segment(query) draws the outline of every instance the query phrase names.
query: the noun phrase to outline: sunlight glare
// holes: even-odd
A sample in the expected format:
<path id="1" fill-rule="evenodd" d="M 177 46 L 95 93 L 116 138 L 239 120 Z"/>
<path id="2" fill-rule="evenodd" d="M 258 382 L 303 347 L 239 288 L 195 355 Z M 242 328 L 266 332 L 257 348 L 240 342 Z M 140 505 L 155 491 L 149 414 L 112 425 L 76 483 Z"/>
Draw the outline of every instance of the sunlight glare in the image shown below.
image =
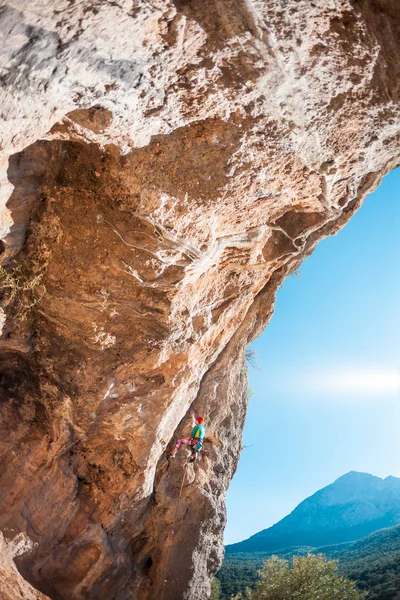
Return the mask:
<path id="1" fill-rule="evenodd" d="M 381 394 L 388 395 L 392 395 L 400 392 L 400 371 L 395 369 L 385 368 L 377 368 L 357 367 L 351 368 L 347 367 L 333 369 L 328 369 L 307 374 L 304 378 L 302 383 L 308 392 L 322 394 L 362 396 L 377 396 Z"/>

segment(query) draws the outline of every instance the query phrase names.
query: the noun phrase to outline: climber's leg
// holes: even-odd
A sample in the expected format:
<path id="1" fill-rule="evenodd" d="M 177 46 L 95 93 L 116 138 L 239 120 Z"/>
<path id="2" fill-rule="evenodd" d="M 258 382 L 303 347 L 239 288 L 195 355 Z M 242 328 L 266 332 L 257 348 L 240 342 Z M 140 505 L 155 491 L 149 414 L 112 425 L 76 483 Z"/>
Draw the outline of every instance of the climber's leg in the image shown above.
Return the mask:
<path id="1" fill-rule="evenodd" d="M 191 443 L 191 439 L 189 438 L 181 438 L 183 439 L 178 439 L 176 442 L 174 450 L 172 451 L 170 455 L 168 455 L 168 458 L 174 458 L 181 445 L 182 444 L 186 445 Z"/>
<path id="2" fill-rule="evenodd" d="M 192 451 L 190 458 L 188 460 L 189 463 L 193 463 L 197 459 L 198 453 L 194 447 L 193 446 Z"/>
<path id="3" fill-rule="evenodd" d="M 202 448 L 202 441 L 200 440 L 193 440 L 191 445 L 192 447 L 192 452 L 190 457 L 188 461 L 190 463 L 192 463 L 197 459 L 198 455 Z"/>

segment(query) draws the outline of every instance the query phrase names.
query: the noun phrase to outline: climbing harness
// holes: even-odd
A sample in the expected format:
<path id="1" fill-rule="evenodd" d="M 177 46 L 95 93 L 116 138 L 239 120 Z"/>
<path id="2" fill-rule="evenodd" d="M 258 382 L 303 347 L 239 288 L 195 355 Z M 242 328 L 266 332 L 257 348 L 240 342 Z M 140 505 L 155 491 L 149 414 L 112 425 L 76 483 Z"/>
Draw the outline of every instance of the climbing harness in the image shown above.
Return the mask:
<path id="1" fill-rule="evenodd" d="M 170 460 L 175 458 L 177 450 L 179 450 L 182 443 L 189 445 L 192 451 L 192 456 L 189 462 L 193 462 L 197 457 L 198 452 L 202 451 L 203 443 L 203 438 L 184 438 L 180 439 L 176 442 L 175 450 L 171 453 L 167 455 L 167 459 Z"/>

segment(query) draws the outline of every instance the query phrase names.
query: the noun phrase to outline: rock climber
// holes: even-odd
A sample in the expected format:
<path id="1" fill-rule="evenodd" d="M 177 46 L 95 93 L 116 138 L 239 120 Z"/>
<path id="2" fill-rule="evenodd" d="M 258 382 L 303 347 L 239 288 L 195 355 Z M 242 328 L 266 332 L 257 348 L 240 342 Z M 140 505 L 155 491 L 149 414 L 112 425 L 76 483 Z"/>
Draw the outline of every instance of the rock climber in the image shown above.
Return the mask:
<path id="1" fill-rule="evenodd" d="M 182 444 L 191 446 L 192 453 L 188 462 L 194 462 L 198 456 L 198 452 L 202 449 L 204 437 L 205 436 L 204 419 L 202 416 L 196 416 L 195 419 L 195 424 L 190 434 L 187 438 L 178 439 L 176 442 L 175 447 L 171 454 L 169 454 L 167 458 L 170 459 L 174 458 L 181 445 Z"/>

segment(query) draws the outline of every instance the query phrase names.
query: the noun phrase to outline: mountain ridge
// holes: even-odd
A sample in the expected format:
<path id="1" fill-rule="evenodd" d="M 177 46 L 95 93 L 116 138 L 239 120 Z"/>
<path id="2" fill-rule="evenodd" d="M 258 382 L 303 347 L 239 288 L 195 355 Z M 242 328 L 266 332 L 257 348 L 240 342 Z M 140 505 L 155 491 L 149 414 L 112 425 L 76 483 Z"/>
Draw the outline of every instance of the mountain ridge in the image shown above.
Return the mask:
<path id="1" fill-rule="evenodd" d="M 292 546 L 322 546 L 352 541 L 363 538 L 375 531 L 395 525 L 400 522 L 400 479 L 392 476 L 381 478 L 364 472 L 350 471 L 302 501 L 291 513 L 272 526 L 255 534 L 246 540 L 226 546 L 226 552 L 266 552 Z"/>

